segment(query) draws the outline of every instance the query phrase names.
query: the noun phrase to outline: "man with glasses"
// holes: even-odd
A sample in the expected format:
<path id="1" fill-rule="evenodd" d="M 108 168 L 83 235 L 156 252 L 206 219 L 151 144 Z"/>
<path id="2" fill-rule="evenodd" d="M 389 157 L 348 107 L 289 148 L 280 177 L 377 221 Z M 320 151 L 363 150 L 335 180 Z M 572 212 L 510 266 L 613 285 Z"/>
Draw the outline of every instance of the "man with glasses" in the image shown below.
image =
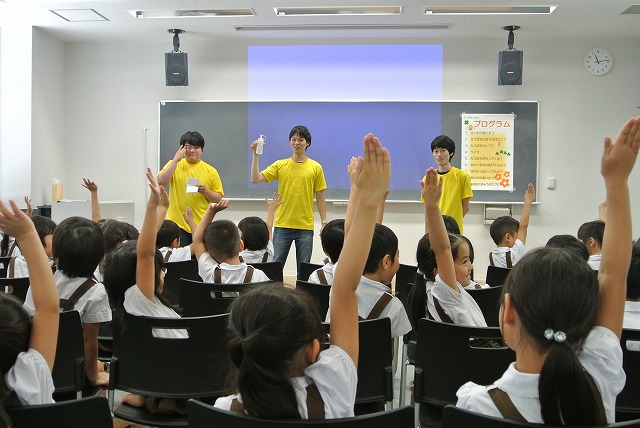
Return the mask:
<path id="1" fill-rule="evenodd" d="M 189 131 L 181 136 L 178 150 L 173 159 L 166 163 L 162 170 L 158 174 L 158 183 L 163 186 L 169 185 L 169 197 L 170 203 L 166 218 L 173 221 L 180 227 L 180 246 L 189 245 L 192 241 L 192 231 L 189 225 L 183 216 L 189 206 L 193 213 L 193 219 L 196 225 L 200 222 L 210 203 L 219 202 L 224 194 L 220 176 L 214 167 L 201 160 L 205 142 L 203 137 L 199 132 Z"/>

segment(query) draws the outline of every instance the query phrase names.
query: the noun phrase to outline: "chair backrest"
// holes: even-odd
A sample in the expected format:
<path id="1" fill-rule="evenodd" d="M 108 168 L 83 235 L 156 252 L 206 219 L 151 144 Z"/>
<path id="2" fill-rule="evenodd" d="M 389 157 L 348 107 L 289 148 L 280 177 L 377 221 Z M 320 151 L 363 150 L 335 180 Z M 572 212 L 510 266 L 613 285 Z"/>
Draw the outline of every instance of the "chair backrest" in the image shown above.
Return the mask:
<path id="1" fill-rule="evenodd" d="M 194 318 L 163 318 L 139 317 L 128 314 L 122 309 L 114 311 L 113 328 L 113 355 L 111 362 L 109 392 L 110 403 L 113 404 L 113 393 L 116 389 L 144 395 L 173 398 L 180 397 L 210 397 L 223 395 L 229 392 L 226 385 L 229 368 L 226 345 L 228 314 Z M 184 329 L 188 331 L 188 338 L 172 338 L 154 337 L 153 330 L 158 329 Z"/>
<path id="2" fill-rule="evenodd" d="M 191 259 L 185 261 L 165 263 L 166 270 L 162 295 L 170 303 L 175 306 L 178 306 L 179 298 L 179 284 L 180 278 L 183 278 L 196 281 L 199 281 L 203 280 L 199 277 L 198 272 L 197 263 L 195 259 Z"/>
<path id="3" fill-rule="evenodd" d="M 487 266 L 487 271 L 485 281 L 488 284 L 493 287 L 503 285 L 511 269 L 494 266 Z"/>
<path id="4" fill-rule="evenodd" d="M 296 283 L 296 288 L 303 290 L 309 293 L 314 299 L 316 303 L 322 320 L 326 319 L 326 317 L 329 307 L 329 295 L 331 288 L 330 286 L 320 284 L 312 283 L 306 281 L 298 280 Z"/>
<path id="5" fill-rule="evenodd" d="M 299 266 L 298 277 L 297 279 L 303 281 L 307 281 L 312 273 L 318 269 L 322 268 L 323 265 L 319 264 L 310 263 L 302 261 Z"/>
<path id="6" fill-rule="evenodd" d="M 330 419 L 321 421 L 307 420 L 266 420 L 253 417 L 241 413 L 222 410 L 195 400 L 190 400 L 188 404 L 188 414 L 189 428 L 200 428 L 223 427 L 246 428 L 282 427 L 295 428 L 303 428 L 311 426 L 315 428 L 331 427 L 336 428 L 361 428 L 380 427 L 413 428 L 413 409 L 409 406 L 382 412 L 363 415 L 350 418 Z"/>
<path id="7" fill-rule="evenodd" d="M 257 263 L 247 263 L 262 271 L 274 282 L 282 282 L 284 278 L 283 273 L 283 264 L 279 261 L 271 261 L 273 262 Z"/>
<path id="8" fill-rule="evenodd" d="M 6 278 L 9 265 L 11 258 L 12 257 L 0 257 L 0 278 Z"/>
<path id="9" fill-rule="evenodd" d="M 413 284 L 415 275 L 417 270 L 417 267 L 413 265 L 407 265 L 401 263 L 397 272 L 395 276 L 395 294 L 404 304 L 407 296 L 410 289 L 411 288 L 407 289 L 408 284 Z M 402 293 L 404 295 L 399 295 L 399 290 L 406 290 L 406 294 Z"/>
<path id="10" fill-rule="evenodd" d="M 0 278 L 0 292 L 5 292 L 9 293 L 13 295 L 17 298 L 24 302 L 30 285 L 29 277 L 22 277 L 20 278 Z"/>
<path id="11" fill-rule="evenodd" d="M 84 345 L 82 324 L 79 312 L 73 310 L 61 312 L 59 319 L 59 326 L 56 353 L 52 375 L 56 393 L 75 391 L 80 398 L 85 383 L 84 352 Z"/>
<path id="12" fill-rule="evenodd" d="M 109 428 L 113 428 L 113 422 L 108 403 L 105 397 L 97 396 L 91 397 L 59 402 L 51 404 L 28 406 L 7 409 L 15 428 L 57 428 L 78 427 Z"/>
<path id="13" fill-rule="evenodd" d="M 481 385 L 490 385 L 502 375 L 510 363 L 515 361 L 515 353 L 507 347 L 495 348 L 476 347 L 470 342 L 470 338 L 478 338 L 501 339 L 500 329 L 496 327 L 476 327 L 462 326 L 425 319 L 421 319 L 419 324 L 415 366 L 414 391 L 414 401 L 428 403 L 442 407 L 448 404 L 454 404 L 457 400 L 456 393 L 457 389 L 469 380 Z"/>
<path id="14" fill-rule="evenodd" d="M 616 402 L 616 410 L 627 413 L 637 413 L 640 419 L 640 395 L 638 391 L 640 387 L 640 330 L 628 329 L 623 329 L 621 337 L 621 345 L 623 353 L 623 368 L 626 374 L 626 383 L 623 389 L 618 396 Z"/>
<path id="15" fill-rule="evenodd" d="M 183 316 L 190 317 L 214 315 L 228 313 L 228 308 L 235 297 L 223 297 L 222 292 L 244 292 L 256 286 L 271 283 L 267 282 L 240 284 L 216 284 L 184 279 L 180 279 L 179 301 Z"/>
<path id="16" fill-rule="evenodd" d="M 359 321 L 359 337 L 358 382 L 356 394 L 356 403 L 374 402 L 383 400 L 388 402 L 393 400 L 392 346 L 391 337 L 391 323 L 388 317 L 376 319 Z M 330 323 L 324 323 L 325 330 L 330 334 Z"/>
<path id="17" fill-rule="evenodd" d="M 464 409 L 458 408 L 453 405 L 448 405 L 444 408 L 441 428 L 454 428 L 465 427 L 484 428 L 537 427 L 541 427 L 552 428 L 552 426 L 533 423 L 518 422 L 511 420 L 483 415 Z M 640 427 L 640 420 L 632 420 L 605 425 L 607 428 Z M 601 427 L 603 425 L 593 425 L 592 427 Z"/>
<path id="18" fill-rule="evenodd" d="M 482 311 L 483 314 L 488 326 L 493 327 L 498 327 L 499 325 L 498 318 L 499 320 L 499 303 L 502 293 L 503 285 L 499 286 L 479 289 L 467 289 L 468 293 L 472 296 Z"/>

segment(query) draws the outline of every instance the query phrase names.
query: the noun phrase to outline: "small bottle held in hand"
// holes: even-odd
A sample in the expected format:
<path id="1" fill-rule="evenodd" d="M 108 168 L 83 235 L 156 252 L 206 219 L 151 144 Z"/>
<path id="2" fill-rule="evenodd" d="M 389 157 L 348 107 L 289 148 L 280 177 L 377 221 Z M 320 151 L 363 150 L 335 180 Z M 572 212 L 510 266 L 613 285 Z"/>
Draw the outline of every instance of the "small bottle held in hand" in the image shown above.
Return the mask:
<path id="1" fill-rule="evenodd" d="M 260 155 L 261 154 L 263 153 L 263 147 L 265 143 L 266 139 L 266 136 L 262 134 L 261 133 L 257 141 L 258 143 L 256 149 L 256 154 Z"/>

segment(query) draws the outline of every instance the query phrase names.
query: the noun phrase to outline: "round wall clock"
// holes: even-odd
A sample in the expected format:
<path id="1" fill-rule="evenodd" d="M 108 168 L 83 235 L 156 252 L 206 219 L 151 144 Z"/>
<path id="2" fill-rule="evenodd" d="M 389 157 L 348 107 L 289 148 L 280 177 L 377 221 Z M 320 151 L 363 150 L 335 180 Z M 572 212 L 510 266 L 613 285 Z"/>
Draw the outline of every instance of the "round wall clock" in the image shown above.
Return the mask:
<path id="1" fill-rule="evenodd" d="M 611 68 L 612 64 L 612 57 L 610 53 L 606 50 L 601 48 L 594 48 L 589 51 L 585 56 L 584 61 L 584 65 L 588 72 L 589 72 L 593 75 L 603 75 L 607 73 Z"/>

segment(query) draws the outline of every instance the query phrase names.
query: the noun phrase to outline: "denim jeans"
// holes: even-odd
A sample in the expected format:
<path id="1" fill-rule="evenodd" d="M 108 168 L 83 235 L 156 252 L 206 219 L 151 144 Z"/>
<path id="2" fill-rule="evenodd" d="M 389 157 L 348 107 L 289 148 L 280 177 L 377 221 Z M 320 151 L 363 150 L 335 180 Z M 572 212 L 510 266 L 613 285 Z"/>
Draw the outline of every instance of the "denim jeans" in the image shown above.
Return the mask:
<path id="1" fill-rule="evenodd" d="M 284 267 L 290 248 L 292 242 L 295 242 L 297 269 L 299 271 L 300 261 L 310 262 L 313 246 L 314 230 L 308 230 L 285 228 L 275 227 L 273 232 L 274 256 L 274 260 L 280 261 Z"/>

